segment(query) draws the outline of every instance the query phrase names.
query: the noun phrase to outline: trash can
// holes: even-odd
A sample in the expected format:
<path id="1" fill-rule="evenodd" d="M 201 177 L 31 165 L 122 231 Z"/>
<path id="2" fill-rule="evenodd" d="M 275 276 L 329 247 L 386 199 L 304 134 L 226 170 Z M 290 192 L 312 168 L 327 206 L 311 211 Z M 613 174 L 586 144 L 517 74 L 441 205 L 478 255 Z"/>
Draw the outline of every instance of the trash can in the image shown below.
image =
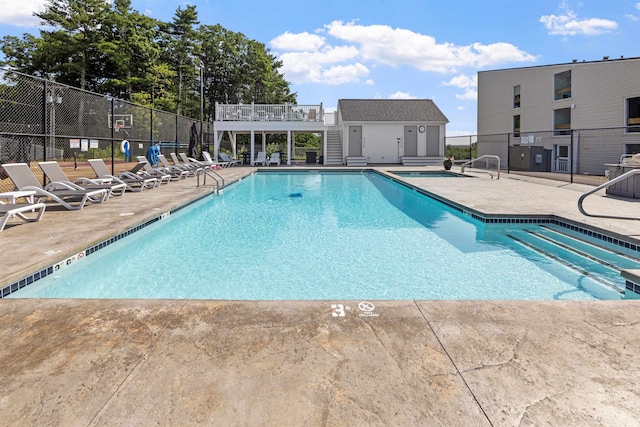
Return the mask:
<path id="1" fill-rule="evenodd" d="M 316 152 L 314 151 L 307 151 L 306 154 L 306 164 L 315 164 L 316 162 Z"/>

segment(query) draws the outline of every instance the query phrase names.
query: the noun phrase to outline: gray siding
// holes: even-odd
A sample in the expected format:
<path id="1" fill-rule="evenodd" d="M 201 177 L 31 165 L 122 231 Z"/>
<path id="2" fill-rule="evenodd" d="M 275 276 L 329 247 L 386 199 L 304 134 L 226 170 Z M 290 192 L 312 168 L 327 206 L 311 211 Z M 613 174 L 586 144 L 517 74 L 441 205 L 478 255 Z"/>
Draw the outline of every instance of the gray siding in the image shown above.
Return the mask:
<path id="1" fill-rule="evenodd" d="M 640 97 L 640 58 L 577 63 L 481 72 L 478 73 L 478 134 L 487 134 L 512 132 L 512 117 L 518 113 L 521 117 L 521 132 L 535 132 L 553 129 L 553 110 L 573 106 L 571 118 L 572 129 L 585 129 L 624 126 L 626 97 Z M 572 97 L 554 101 L 554 74 L 572 69 Z M 513 108 L 513 88 L 516 84 L 521 86 L 521 108 Z"/>
<path id="2" fill-rule="evenodd" d="M 626 125 L 626 99 L 630 97 L 640 97 L 640 58 L 583 62 L 535 67 L 478 72 L 478 135 L 513 133 L 513 115 L 521 115 L 521 135 L 535 134 L 537 144 L 551 150 L 555 144 L 568 145 L 569 137 L 556 137 L 547 131 L 553 131 L 553 113 L 555 109 L 571 108 L 571 129 L 579 130 L 574 139 L 579 154 L 577 172 L 583 174 L 604 174 L 605 163 L 617 163 L 621 155 L 625 153 L 625 144 L 640 144 L 640 133 L 624 133 L 623 129 L 600 131 L 586 131 L 590 129 L 618 128 Z M 571 98 L 554 100 L 554 75 L 567 70 L 572 70 Z M 479 143 L 479 154 L 499 154 L 491 151 L 502 151 L 500 147 L 491 142 L 484 147 Z M 520 108 L 513 108 L 513 88 L 520 84 L 521 101 Z"/>

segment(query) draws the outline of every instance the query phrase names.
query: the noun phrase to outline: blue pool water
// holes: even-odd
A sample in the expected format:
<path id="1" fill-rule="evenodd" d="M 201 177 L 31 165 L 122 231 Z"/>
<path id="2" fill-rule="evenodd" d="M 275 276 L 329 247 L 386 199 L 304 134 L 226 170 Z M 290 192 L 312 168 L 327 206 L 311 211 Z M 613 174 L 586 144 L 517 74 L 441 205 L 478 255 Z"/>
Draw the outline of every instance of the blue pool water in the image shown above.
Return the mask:
<path id="1" fill-rule="evenodd" d="M 538 236 L 555 232 L 535 225 L 485 224 L 376 173 L 315 173 L 258 173 L 228 187 L 222 196 L 206 198 L 16 292 L 10 297 L 79 298 L 172 298 L 241 300 L 380 299 L 620 299 L 622 294 L 607 284 L 619 279 L 619 272 L 597 265 L 585 265 L 585 260 L 573 260 L 585 270 L 582 274 L 564 262 L 553 261 L 555 249 L 547 248 L 542 252 L 530 249 L 531 241 Z M 629 268 L 639 268 L 635 260 L 623 257 Z"/>

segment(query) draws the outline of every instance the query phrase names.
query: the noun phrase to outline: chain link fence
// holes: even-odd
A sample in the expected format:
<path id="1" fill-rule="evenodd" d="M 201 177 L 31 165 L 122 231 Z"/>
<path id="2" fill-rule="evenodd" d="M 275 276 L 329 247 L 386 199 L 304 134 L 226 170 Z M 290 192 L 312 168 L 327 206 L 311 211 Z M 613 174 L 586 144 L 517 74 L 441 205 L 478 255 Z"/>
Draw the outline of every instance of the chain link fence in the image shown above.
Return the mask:
<path id="1" fill-rule="evenodd" d="M 592 184 L 605 182 L 609 168 L 619 164 L 624 156 L 640 153 L 640 126 L 611 128 L 559 130 L 535 132 L 447 137 L 445 144 L 471 148 L 471 144 L 477 144 L 477 158 L 484 156 L 498 156 L 500 160 L 500 168 L 505 171 L 540 176 L 565 181 Z M 495 163 L 479 161 L 472 166 L 480 168 L 496 168 Z"/>
<path id="2" fill-rule="evenodd" d="M 92 158 L 103 158 L 114 173 L 131 167 L 137 156 L 146 156 L 149 146 L 159 141 L 162 153 L 168 156 L 170 152 L 188 152 L 190 144 L 195 142 L 196 152 L 213 147 L 213 124 L 135 104 L 130 102 L 82 90 L 0 67 L 0 164 L 18 162 L 30 164 L 32 170 L 45 182 L 37 162 L 55 160 L 61 163 L 71 180 L 83 176 L 96 176 L 86 162 Z M 0 167 L 0 192 L 13 190 L 13 184 Z M 192 134 L 194 128 L 197 134 Z"/>

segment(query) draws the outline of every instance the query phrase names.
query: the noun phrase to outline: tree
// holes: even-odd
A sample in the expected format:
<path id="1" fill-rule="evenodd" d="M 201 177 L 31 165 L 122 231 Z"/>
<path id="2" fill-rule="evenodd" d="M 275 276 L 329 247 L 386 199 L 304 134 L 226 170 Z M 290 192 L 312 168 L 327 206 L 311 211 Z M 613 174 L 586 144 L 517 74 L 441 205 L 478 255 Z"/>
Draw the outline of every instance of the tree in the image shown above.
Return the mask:
<path id="1" fill-rule="evenodd" d="M 454 158 L 455 159 L 471 159 L 477 157 L 477 143 L 473 143 L 470 148 L 469 145 L 446 145 L 446 155 Z M 471 147 L 471 153 L 469 152 Z"/>
<path id="2" fill-rule="evenodd" d="M 99 47 L 105 55 L 102 74 L 105 81 L 102 87 L 102 91 L 123 99 L 132 100 L 136 93 L 153 93 L 152 89 L 159 84 L 154 73 L 148 70 L 155 68 L 160 56 L 160 52 L 156 42 L 159 36 L 159 22 L 143 15 L 131 9 L 131 0 L 115 0 L 114 7 L 107 16 L 105 22 L 101 29 L 104 35 L 103 40 Z"/>
<path id="3" fill-rule="evenodd" d="M 5 61 L 0 61 L 0 66 L 7 66 L 25 73 L 45 78 L 49 77 L 49 67 L 45 65 L 46 59 L 40 54 L 44 51 L 39 47 L 43 40 L 30 34 L 24 34 L 22 39 L 12 36 L 5 36 L 2 40 L 2 45 L 1 49 L 5 57 Z"/>
<path id="4" fill-rule="evenodd" d="M 289 85 L 279 71 L 282 64 L 263 44 L 217 25 L 200 25 L 195 5 L 177 9 L 172 21 L 168 23 L 155 20 L 139 13 L 131 8 L 131 0 L 114 0 L 110 2 L 102 0 L 47 0 L 44 11 L 36 15 L 48 29 L 40 31 L 40 37 L 24 34 L 22 39 L 10 36 L 3 37 L 1 49 L 6 57 L 0 65 L 7 65 L 18 71 L 46 78 L 58 82 L 192 117 L 200 117 L 200 85 L 203 85 L 205 119 L 213 120 L 215 103 L 273 103 L 296 102 L 296 94 L 290 92 Z M 199 68 L 203 71 L 202 83 L 199 77 Z"/>
<path id="5" fill-rule="evenodd" d="M 48 0 L 45 4 L 45 11 L 33 14 L 42 20 L 44 26 L 58 28 L 51 31 L 40 30 L 41 42 L 37 47 L 40 52 L 47 52 L 46 56 L 40 55 L 42 67 L 49 72 L 55 72 L 57 81 L 63 83 L 94 91 L 98 89 L 98 71 L 104 60 L 104 52 L 100 50 L 98 46 L 102 43 L 100 28 L 104 22 L 110 7 L 108 3 L 103 0 Z"/>
<path id="6" fill-rule="evenodd" d="M 273 103 L 296 102 L 296 96 L 290 92 L 288 83 L 284 79 L 283 75 L 277 72 L 281 65 L 263 44 L 247 39 L 243 34 L 229 31 L 219 25 L 211 26 L 205 26 L 199 27 L 198 36 L 202 42 L 200 56 L 205 68 L 205 96 L 207 108 L 205 117 L 213 117 L 213 108 L 216 102 L 223 103 Z"/>
<path id="7" fill-rule="evenodd" d="M 198 65 L 196 55 L 197 51 L 196 44 L 196 31 L 194 26 L 198 24 L 196 6 L 190 5 L 183 9 L 180 6 L 176 11 L 173 20 L 167 27 L 167 31 L 170 36 L 168 55 L 165 59 L 168 64 L 175 70 L 177 76 L 176 113 L 180 115 L 189 110 L 199 110 L 193 106 L 193 97 L 189 98 L 189 94 L 196 90 L 198 86 L 196 77 L 197 75 L 196 69 Z M 191 99 L 191 105 L 188 104 Z"/>

